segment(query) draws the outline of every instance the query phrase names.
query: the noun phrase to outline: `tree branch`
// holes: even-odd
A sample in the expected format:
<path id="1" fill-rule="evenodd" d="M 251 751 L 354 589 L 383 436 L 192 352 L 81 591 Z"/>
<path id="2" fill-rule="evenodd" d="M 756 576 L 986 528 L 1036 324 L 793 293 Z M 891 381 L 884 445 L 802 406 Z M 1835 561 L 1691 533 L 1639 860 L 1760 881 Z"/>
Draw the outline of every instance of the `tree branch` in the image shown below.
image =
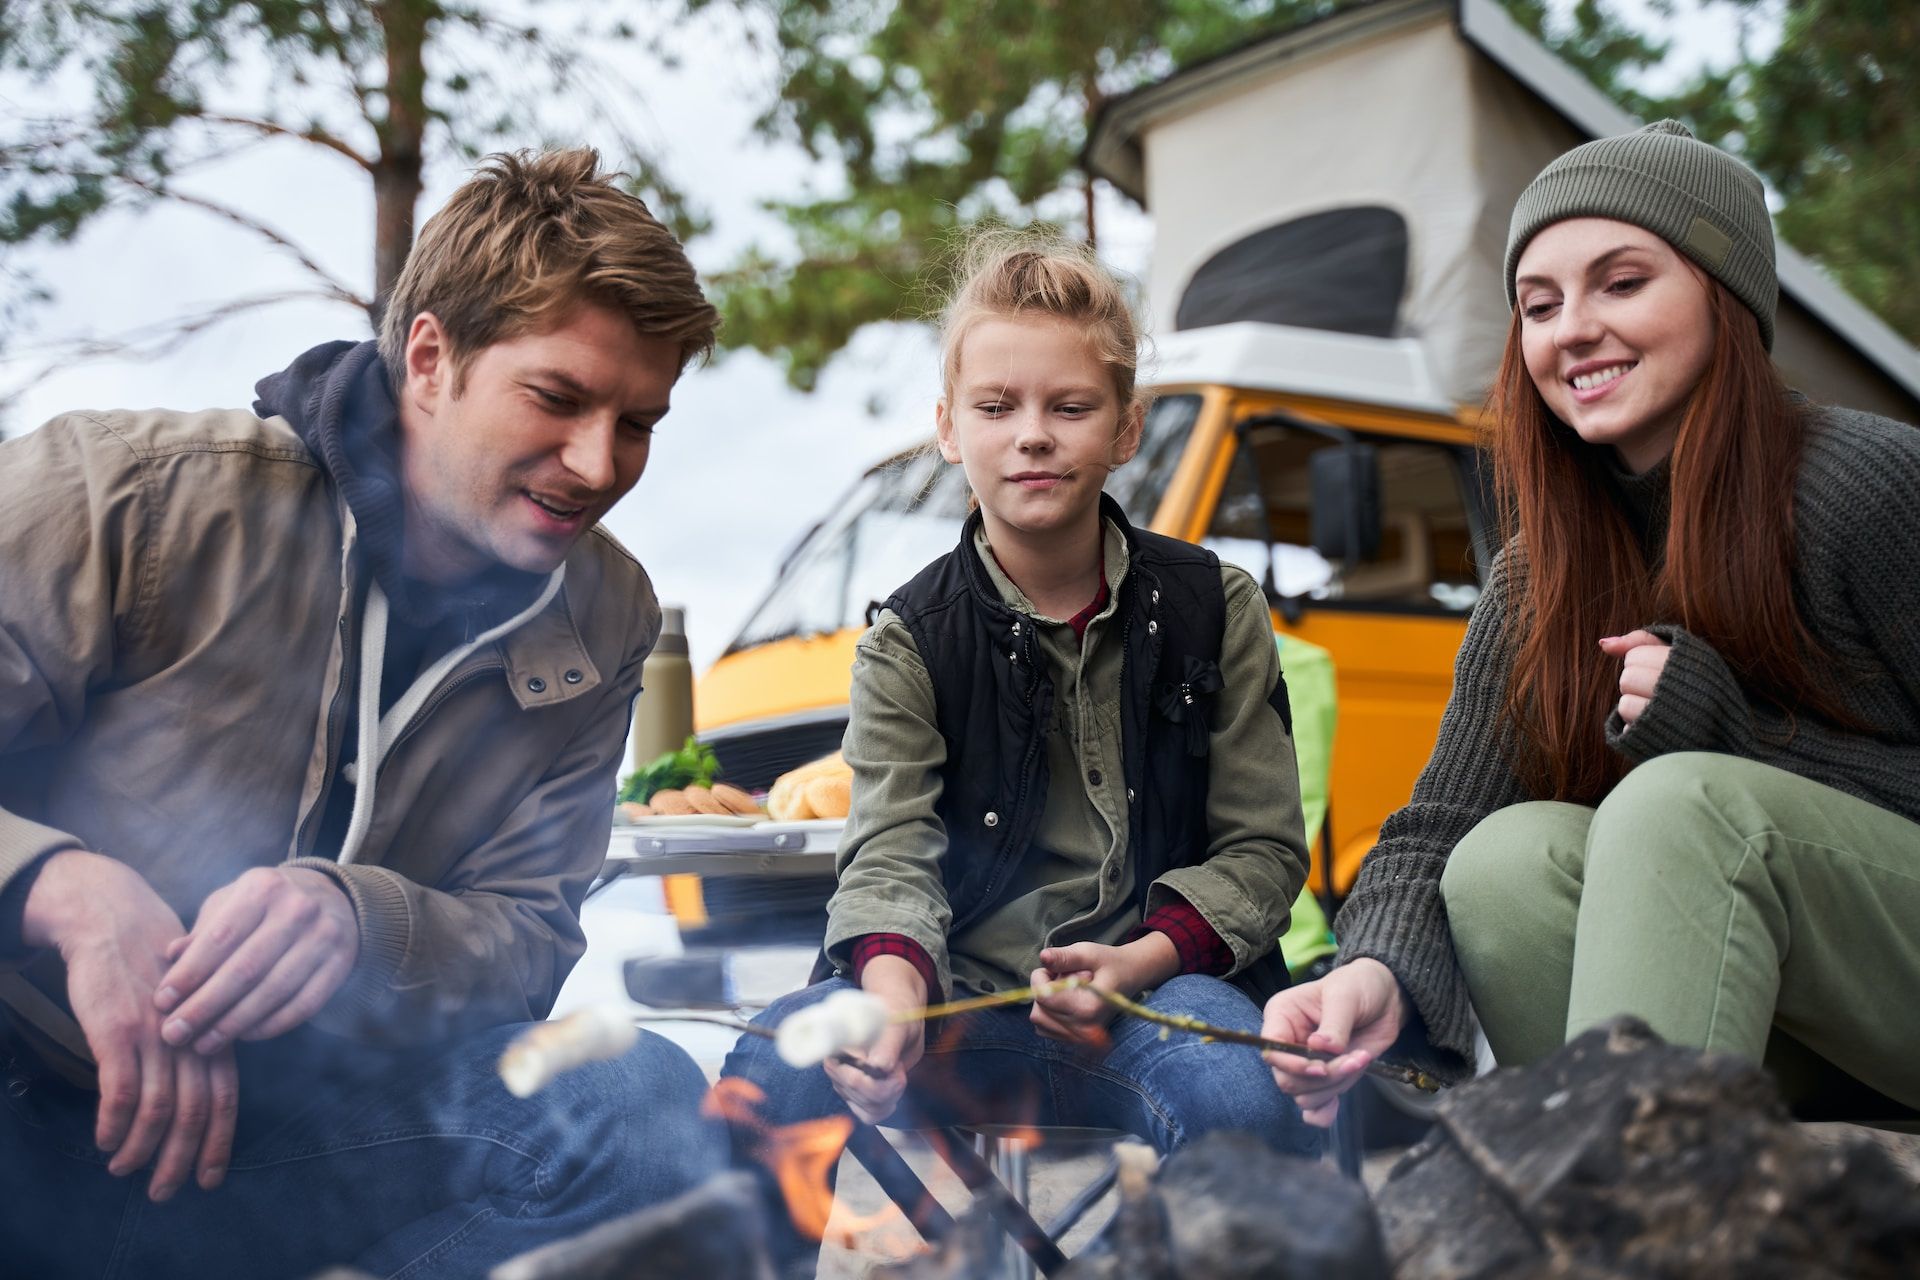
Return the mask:
<path id="1" fill-rule="evenodd" d="M 0 413 L 10 408 L 20 396 L 55 375 L 80 364 L 116 359 L 151 361 L 172 354 L 200 333 L 243 314 L 302 299 L 348 300 L 331 290 L 294 289 L 235 299 L 198 313 L 135 328 L 109 338 L 82 337 L 15 352 L 0 359 L 3 364 L 38 353 L 55 353 L 29 376 L 0 393 Z"/>
<path id="2" fill-rule="evenodd" d="M 369 310 L 372 303 L 320 265 L 288 237 L 262 222 L 238 210 L 207 198 L 175 190 L 145 179 L 126 174 L 109 175 L 158 198 L 169 199 L 212 214 L 256 234 L 283 251 L 324 284 L 326 294 L 337 300 Z"/>
<path id="3" fill-rule="evenodd" d="M 350 145 L 327 131 L 316 127 L 305 130 L 298 130 L 274 121 L 208 113 L 195 117 L 206 123 L 228 125 L 252 130 L 264 135 L 291 137 L 329 149 L 345 157 L 363 169 L 371 171 L 372 161 Z"/>

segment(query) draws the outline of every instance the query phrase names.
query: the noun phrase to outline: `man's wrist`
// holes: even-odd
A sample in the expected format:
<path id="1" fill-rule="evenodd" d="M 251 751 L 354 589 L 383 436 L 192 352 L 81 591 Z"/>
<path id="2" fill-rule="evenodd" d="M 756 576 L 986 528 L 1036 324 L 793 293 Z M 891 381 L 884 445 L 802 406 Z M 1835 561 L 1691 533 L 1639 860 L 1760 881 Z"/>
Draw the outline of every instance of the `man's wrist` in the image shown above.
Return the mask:
<path id="1" fill-rule="evenodd" d="M 90 909 L 97 905 L 100 876 L 124 869 L 121 863 L 78 847 L 58 850 L 42 859 L 24 905 L 21 923 L 21 940 L 26 946 L 61 948 L 86 932 Z"/>

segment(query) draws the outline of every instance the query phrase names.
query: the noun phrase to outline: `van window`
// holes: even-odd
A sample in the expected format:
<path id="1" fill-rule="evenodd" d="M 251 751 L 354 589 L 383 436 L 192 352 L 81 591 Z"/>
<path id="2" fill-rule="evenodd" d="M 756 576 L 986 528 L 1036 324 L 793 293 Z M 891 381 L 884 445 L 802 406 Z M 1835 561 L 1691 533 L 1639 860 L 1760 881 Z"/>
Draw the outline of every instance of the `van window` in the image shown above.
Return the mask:
<path id="1" fill-rule="evenodd" d="M 1248 568 L 1274 598 L 1317 608 L 1451 615 L 1469 612 L 1480 594 L 1480 575 L 1467 489 L 1473 474 L 1473 451 L 1462 447 L 1356 432 L 1355 438 L 1374 447 L 1379 469 L 1380 538 L 1375 554 L 1351 565 L 1324 555 L 1312 545 L 1310 459 L 1321 450 L 1342 447 L 1324 435 L 1294 427 L 1262 424 L 1248 430 L 1238 445 L 1204 542 L 1225 560 Z"/>
<path id="2" fill-rule="evenodd" d="M 865 625 L 868 605 L 892 594 L 924 566 L 953 548 L 968 510 L 969 491 L 962 468 L 947 463 L 929 443 L 871 469 L 821 523 L 803 538 L 781 569 L 772 588 L 728 648 L 731 652 L 789 637 L 824 634 Z M 1202 403 L 1196 394 L 1159 398 L 1148 411 L 1141 448 L 1134 460 L 1108 477 L 1106 487 L 1134 522 L 1143 526 L 1151 519 L 1184 448 Z"/>

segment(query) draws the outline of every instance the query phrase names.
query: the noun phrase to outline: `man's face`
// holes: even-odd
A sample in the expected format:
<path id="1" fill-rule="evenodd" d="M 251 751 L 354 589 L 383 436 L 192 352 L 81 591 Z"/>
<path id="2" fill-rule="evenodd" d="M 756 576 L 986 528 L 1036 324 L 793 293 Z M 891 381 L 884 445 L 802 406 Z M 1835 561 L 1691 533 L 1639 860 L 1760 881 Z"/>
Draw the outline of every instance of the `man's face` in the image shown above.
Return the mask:
<path id="1" fill-rule="evenodd" d="M 653 427 L 665 414 L 681 365 L 681 349 L 674 341 L 641 335 L 619 312 L 585 304 L 553 327 L 495 343 L 472 354 L 458 393 L 446 332 L 429 312 L 415 318 L 408 338 L 406 381 L 401 394 L 402 472 L 407 495 L 406 569 L 426 581 L 456 581 L 499 564 L 542 575 L 557 568 L 575 542 L 636 484 L 646 466 Z"/>

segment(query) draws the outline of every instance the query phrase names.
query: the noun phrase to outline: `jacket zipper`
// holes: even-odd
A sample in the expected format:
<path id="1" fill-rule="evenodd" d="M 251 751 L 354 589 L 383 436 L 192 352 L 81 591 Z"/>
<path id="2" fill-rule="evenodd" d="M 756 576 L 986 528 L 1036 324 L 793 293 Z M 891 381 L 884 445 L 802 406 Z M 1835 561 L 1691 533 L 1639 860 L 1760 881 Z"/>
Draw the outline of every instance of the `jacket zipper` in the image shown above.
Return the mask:
<path id="1" fill-rule="evenodd" d="M 389 748 L 376 773 L 376 782 L 399 746 L 411 736 L 432 710 L 440 705 L 456 690 L 483 675 L 504 670 L 504 663 L 490 663 L 467 671 L 441 685 L 429 698 L 407 727 Z M 335 773 L 332 749 L 334 731 L 338 721 L 338 711 L 345 687 L 344 681 L 330 708 L 327 728 L 328 742 L 328 774 L 317 802 L 298 832 L 300 842 L 295 848 L 303 848 L 307 833 L 317 816 L 325 812 Z"/>
<path id="2" fill-rule="evenodd" d="M 491 662 L 478 666 L 472 667 L 444 682 L 432 693 L 413 718 L 389 747 L 381 763 L 382 769 L 402 744 L 413 735 L 435 709 L 442 705 L 454 692 L 482 676 L 505 671 L 505 663 Z"/>
<path id="3" fill-rule="evenodd" d="M 1031 737 L 1022 762 L 1021 781 L 1012 810 L 1009 815 L 1008 838 L 1013 839 L 1016 818 L 1023 819 L 1031 780 L 1033 763 L 1045 734 L 1043 726 L 1041 731 Z M 1010 860 L 996 857 L 996 866 L 979 899 L 980 905 L 963 920 L 955 922 L 949 926 L 949 934 L 956 932 L 979 917 L 989 906 Z M 1031 723 L 1039 680 L 1039 668 L 1034 659 L 1034 628 L 1030 627 L 1023 631 L 1023 646 L 1029 677 L 1024 703 Z"/>
<path id="4" fill-rule="evenodd" d="M 341 704 L 344 698 L 348 682 L 344 677 L 338 685 L 328 710 L 323 748 L 327 760 L 321 789 L 312 808 L 296 832 L 293 857 L 307 856 L 306 841 L 313 824 L 326 810 L 336 770 L 335 761 L 335 731 L 338 726 Z M 348 627 L 343 618 L 340 627 L 343 643 L 343 674 L 351 660 L 351 655 L 346 654 L 344 643 Z"/>

